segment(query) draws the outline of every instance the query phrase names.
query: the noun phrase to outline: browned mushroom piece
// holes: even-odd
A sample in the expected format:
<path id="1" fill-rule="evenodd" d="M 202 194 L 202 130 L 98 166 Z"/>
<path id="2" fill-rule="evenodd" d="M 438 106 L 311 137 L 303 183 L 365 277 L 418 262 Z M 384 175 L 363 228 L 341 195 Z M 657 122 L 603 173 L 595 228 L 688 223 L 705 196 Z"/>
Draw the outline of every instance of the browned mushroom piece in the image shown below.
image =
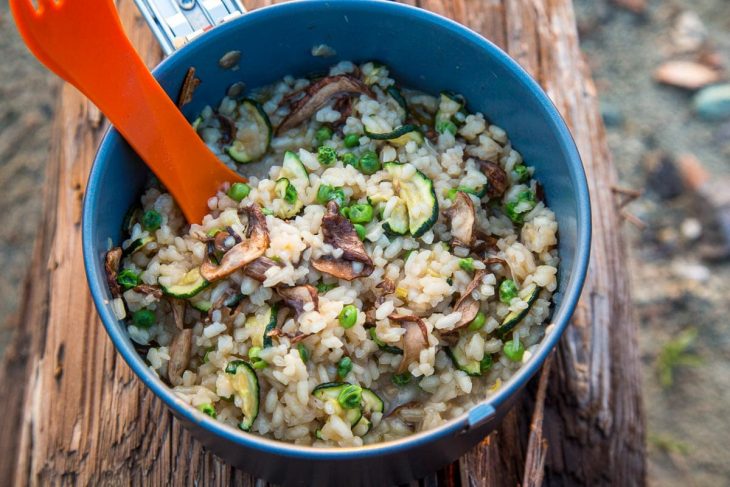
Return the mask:
<path id="1" fill-rule="evenodd" d="M 317 270 L 331 275 L 338 278 L 350 281 L 356 278 L 370 275 L 374 269 L 372 261 L 367 253 L 363 243 L 358 237 L 354 227 L 350 221 L 339 213 L 339 208 L 336 202 L 330 201 L 327 205 L 327 211 L 322 221 L 322 230 L 325 242 L 343 251 L 342 257 L 338 259 L 328 256 L 312 261 L 312 266 Z"/>
<path id="2" fill-rule="evenodd" d="M 238 243 L 234 235 L 224 231 L 221 231 L 215 234 L 214 241 L 214 248 L 218 251 L 224 253 L 230 250 L 234 246 Z"/>
<path id="3" fill-rule="evenodd" d="M 293 335 L 288 334 L 277 328 L 267 333 L 267 336 L 272 337 L 285 337 L 289 339 L 292 345 L 297 343 L 313 335 L 313 334 L 309 333 L 307 334 L 299 332 Z"/>
<path id="4" fill-rule="evenodd" d="M 181 108 L 192 101 L 194 93 L 197 88 L 200 84 L 201 80 L 195 76 L 196 71 L 195 67 L 190 67 L 187 72 L 182 85 L 178 98 L 177 107 Z"/>
<path id="5" fill-rule="evenodd" d="M 113 297 L 119 297 L 122 293 L 121 287 L 117 281 L 117 277 L 122 256 L 123 253 L 121 247 L 115 247 L 108 251 L 105 257 L 105 269 L 108 286 Z"/>
<path id="6" fill-rule="evenodd" d="M 385 278 L 381 282 L 376 285 L 376 288 L 380 289 L 383 293 L 384 295 L 391 294 L 395 291 L 396 287 L 394 282 L 391 279 Z"/>
<path id="7" fill-rule="evenodd" d="M 131 289 L 135 292 L 140 294 L 151 295 L 157 299 L 161 299 L 164 294 L 162 290 L 159 286 L 150 285 L 146 284 L 140 284 Z"/>
<path id="8" fill-rule="evenodd" d="M 476 316 L 480 309 L 480 305 L 479 301 L 473 298 L 472 293 L 481 282 L 486 273 L 485 269 L 480 269 L 475 271 L 473 279 L 467 286 L 454 307 L 454 311 L 463 313 L 460 320 L 455 324 L 453 330 L 457 330 L 470 323 Z"/>
<path id="9" fill-rule="evenodd" d="M 443 212 L 450 222 L 451 227 L 452 245 L 470 248 L 474 242 L 475 238 L 474 226 L 475 228 L 476 216 L 474 206 L 470 196 L 464 192 L 458 191 L 451 207 Z"/>
<path id="10" fill-rule="evenodd" d="M 172 298 L 170 301 L 170 305 L 175 325 L 178 330 L 184 330 L 184 319 L 187 302 L 182 299 L 176 299 Z"/>
<path id="11" fill-rule="evenodd" d="M 220 124 L 221 142 L 224 145 L 231 143 L 235 137 L 237 130 L 233 121 L 229 118 L 220 114 L 216 114 L 216 117 Z"/>
<path id="12" fill-rule="evenodd" d="M 497 163 L 489 161 L 478 160 L 482 173 L 488 178 L 488 186 L 487 195 L 493 199 L 502 197 L 509 185 L 507 174 L 503 168 Z"/>
<path id="13" fill-rule="evenodd" d="M 474 234 L 476 242 L 471 247 L 472 252 L 477 253 L 484 252 L 489 249 L 495 248 L 497 243 L 498 239 L 486 232 L 481 230 L 475 226 Z"/>
<path id="14" fill-rule="evenodd" d="M 176 334 L 169 348 L 170 359 L 168 363 L 168 368 L 167 373 L 170 384 L 175 385 L 181 382 L 183 372 L 188 368 L 192 345 L 192 329 L 183 329 Z"/>
<path id="15" fill-rule="evenodd" d="M 260 282 L 264 282 L 266 279 L 265 273 L 269 268 L 277 266 L 277 263 L 267 257 L 263 256 L 256 259 L 245 266 L 243 270 L 244 274 Z"/>
<path id="16" fill-rule="evenodd" d="M 395 321 L 401 322 L 403 327 L 406 331 L 401 339 L 400 346 L 403 351 L 403 357 L 396 372 L 398 375 L 408 371 L 408 366 L 413 362 L 419 360 L 420 352 L 428 347 L 428 331 L 424 321 L 419 317 L 412 315 L 399 315 L 393 314 L 388 317 Z"/>
<path id="17" fill-rule="evenodd" d="M 318 294 L 316 288 L 310 285 L 298 285 L 300 286 L 286 287 L 280 287 L 276 289 L 277 292 L 287 306 L 293 309 L 297 317 L 298 316 L 305 311 L 305 305 L 312 303 L 314 307 L 313 310 L 318 310 Z"/>
<path id="18" fill-rule="evenodd" d="M 248 215 L 248 223 L 246 233 L 246 238 L 226 252 L 220 260 L 220 265 L 216 265 L 208 260 L 201 265 L 200 270 L 201 276 L 210 282 L 224 278 L 262 256 L 268 247 L 270 242 L 269 234 L 265 217 L 257 205 L 251 205 L 244 210 Z"/>
<path id="19" fill-rule="evenodd" d="M 302 90 L 303 96 L 292 104 L 290 113 L 282 120 L 276 130 L 277 135 L 297 126 L 306 120 L 310 119 L 314 113 L 335 97 L 345 94 L 352 94 L 356 93 L 365 94 L 375 99 L 375 97 L 371 90 L 361 81 L 347 74 L 329 76 L 319 79 Z"/>

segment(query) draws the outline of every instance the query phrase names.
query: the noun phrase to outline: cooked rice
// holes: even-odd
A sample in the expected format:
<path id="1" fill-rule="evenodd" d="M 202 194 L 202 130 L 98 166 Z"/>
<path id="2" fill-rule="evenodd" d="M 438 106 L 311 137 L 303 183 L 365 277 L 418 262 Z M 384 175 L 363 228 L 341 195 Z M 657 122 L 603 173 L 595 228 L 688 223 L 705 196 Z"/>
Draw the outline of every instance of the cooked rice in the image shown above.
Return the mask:
<path id="1" fill-rule="evenodd" d="M 245 295 L 235 314 L 216 309 L 207 314 L 187 305 L 183 323 L 193 331 L 191 358 L 183 374 L 171 385 L 179 397 L 193 406 L 212 404 L 219 420 L 235 428 L 243 418 L 226 365 L 233 360 L 247 359 L 253 333 L 245 321 L 277 298 L 274 286 L 333 283 L 338 286 L 320 293 L 318 310 L 310 305 L 295 319 L 290 313 L 280 330 L 291 337 L 299 332 L 311 335 L 301 341 L 311 353 L 306 365 L 289 337 L 279 336 L 259 356 L 268 366 L 256 371 L 260 387 L 260 407 L 252 432 L 283 441 L 316 446 L 354 446 L 390 440 L 435 427 L 464 412 L 498 390 L 531 356 L 544 334 L 557 281 L 557 224 L 554 213 L 541 201 L 524 216 L 524 225 L 515 225 L 504 213 L 499 199 L 471 197 L 477 212 L 476 228 L 498 240 L 491 256 L 504 260 L 508 266 L 486 266 L 477 258 L 473 268 L 487 272 L 472 292 L 487 317 L 485 326 L 479 331 L 460 330 L 466 357 L 477 362 L 490 354 L 494 364 L 480 377 L 472 377 L 455 367 L 444 349 L 449 335 L 462 316 L 453 306 L 474 276 L 458 264 L 470 251 L 445 245 L 451 241 L 450 224 L 443 214 L 423 237 L 388 237 L 377 218 L 366 225 L 365 247 L 375 266 L 372 274 L 348 282 L 324 275 L 311 267 L 311 261 L 327 254 L 339 259 L 343 251 L 325 243 L 321 230 L 325 207 L 315 201 L 320 183 L 342 188 L 353 203 L 377 192 L 395 204 L 393 187 L 383 170 L 369 177 L 339 160 L 331 166 L 322 166 L 317 159 L 314 136 L 321 124 L 334 122 L 341 116 L 332 103 L 318 110 L 312 120 L 275 138 L 261 163 L 237 166 L 220 145 L 221 130 L 215 112 L 235 118 L 237 101 L 226 96 L 217 108 L 203 109 L 199 133 L 221 160 L 249 175 L 258 168 L 271 168 L 257 177 L 249 176 L 250 194 L 239 203 L 227 196 L 228 185 L 207 201 L 210 211 L 201 224 L 187 225 L 171 196 L 153 182 L 141 198 L 143 210 L 156 210 L 163 217 L 160 229 L 148 233 L 138 222 L 121 246 L 126 249 L 138 238 L 153 237 L 149 243 L 123 260 L 122 267 L 140 272 L 143 284 L 170 286 L 180 281 L 187 271 L 205 262 L 206 246 L 199 236 L 217 228 L 231 227 L 242 234 L 246 224 L 240 210 L 254 203 L 275 211 L 282 202 L 273 189 L 285 150 L 295 151 L 309 172 L 309 186 L 299 194 L 305 205 L 300 215 L 286 221 L 271 215 L 265 217 L 271 241 L 265 255 L 281 265 L 267 270 L 263 283 L 248 277 L 240 270 L 208 287 L 200 296 L 213 303 L 235 292 Z M 446 195 L 450 189 L 488 184 L 476 159 L 497 162 L 507 173 L 510 185 L 504 200 L 526 190 L 535 190 L 536 181 L 518 184 L 514 168 L 523 162 L 502 129 L 489 123 L 481 113 L 469 114 L 455 136 L 446 132 L 421 145 L 411 141 L 401 148 L 362 136 L 355 154 L 374 149 L 382 160 L 409 163 L 432 180 L 441 211 L 453 205 Z M 402 113 L 384 89 L 395 84 L 386 68 L 342 62 L 332 68 L 330 74 L 355 73 L 370 77 L 377 101 L 362 95 L 354 98 L 351 114 L 327 144 L 343 153 L 345 134 L 362 134 L 364 126 L 379 126 L 384 132 L 402 124 Z M 347 355 L 354 365 L 345 381 L 375 390 L 385 401 L 385 412 L 371 414 L 372 428 L 364 437 L 337 414 L 331 403 L 318 400 L 311 393 L 317 385 L 337 380 L 337 362 Z M 143 308 L 155 311 L 157 323 L 147 329 L 128 324 L 129 338 L 148 349 L 145 356 L 150 367 L 169 383 L 170 346 L 177 331 L 167 298 L 130 290 L 122 294 L 129 315 Z M 412 378 L 409 386 L 397 387 L 391 380 L 403 356 L 381 350 L 368 334 L 365 311 L 373 308 L 375 334 L 385 345 L 398 346 L 406 330 L 402 324 L 387 318 L 394 313 L 423 316 L 429 344 L 408 367 Z M 529 307 L 519 296 L 504 304 L 497 295 L 500 281 L 512 277 L 520 288 L 535 282 L 541 293 L 507 340 L 517 335 L 526 349 L 521 361 L 509 360 L 496 330 L 507 314 Z M 310 80 L 289 77 L 249 95 L 261 102 L 274 127 L 289 113 L 286 96 L 310 84 Z M 440 100 L 427 94 L 404 90 L 407 100 L 435 112 Z M 338 321 L 340 310 L 351 303 L 360 311 L 355 326 L 345 330 Z M 374 305 L 378 284 L 387 278 L 395 283 L 396 291 Z M 126 314 L 118 301 L 113 309 L 121 319 Z"/>

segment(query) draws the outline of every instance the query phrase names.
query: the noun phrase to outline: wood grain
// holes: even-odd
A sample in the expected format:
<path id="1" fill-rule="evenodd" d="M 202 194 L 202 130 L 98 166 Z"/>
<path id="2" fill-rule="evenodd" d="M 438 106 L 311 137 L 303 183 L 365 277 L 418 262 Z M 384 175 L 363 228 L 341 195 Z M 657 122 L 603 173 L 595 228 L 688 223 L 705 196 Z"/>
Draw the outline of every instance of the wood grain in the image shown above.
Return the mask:
<path id="1" fill-rule="evenodd" d="M 71 87 L 64 85 L 59 101 L 44 199 L 44 217 L 16 326 L 14 345 L 8 349 L 0 375 L 0 402 L 9 405 L 0 419 L 0 477 L 10 485 L 76 484 L 215 485 L 254 485 L 254 480 L 206 453 L 139 382 L 115 352 L 96 315 L 83 276 L 80 223 L 81 202 L 93 154 L 105 125 L 98 111 Z M 589 276 L 577 313 L 557 352 L 544 406 L 542 433 L 547 442 L 545 483 L 552 485 L 640 485 L 645 479 L 644 430 L 635 324 L 632 318 L 627 278 L 621 271 L 625 258 L 619 219 L 610 185 L 617 179 L 608 152 L 593 85 L 579 49 L 574 16 L 570 0 L 410 0 L 412 4 L 449 16 L 475 29 L 508 51 L 542 84 L 571 127 L 585 165 L 592 197 L 594 230 Z M 522 483 L 526 459 L 545 453 L 538 449 L 527 452 L 535 390 L 534 385 L 497 430 L 457 463 L 420 483 L 424 485 L 513 486 Z M 151 66 L 159 60 L 160 52 L 130 0 L 117 1 L 129 36 Z M 250 10 L 274 2 L 258 0 L 246 2 Z"/>

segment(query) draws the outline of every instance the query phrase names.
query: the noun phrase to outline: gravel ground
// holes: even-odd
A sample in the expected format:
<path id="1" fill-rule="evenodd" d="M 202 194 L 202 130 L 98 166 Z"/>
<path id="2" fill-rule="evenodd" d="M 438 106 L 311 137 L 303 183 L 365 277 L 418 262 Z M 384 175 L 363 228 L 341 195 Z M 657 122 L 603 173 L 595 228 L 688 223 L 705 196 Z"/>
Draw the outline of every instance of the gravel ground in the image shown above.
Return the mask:
<path id="1" fill-rule="evenodd" d="M 682 154 L 693 154 L 720 185 L 730 186 L 730 122 L 701 122 L 691 111 L 691 92 L 655 84 L 651 74 L 658 65 L 672 57 L 672 28 L 679 13 L 695 12 L 705 26 L 709 43 L 727 67 L 730 56 L 730 2 L 726 0 L 650 0 L 644 13 L 630 13 L 605 0 L 576 0 L 582 43 L 594 73 L 601 96 L 611 149 L 624 186 L 646 192 L 626 208 L 647 225 L 642 231 L 627 224 L 631 272 L 644 368 L 644 385 L 649 436 L 650 484 L 660 486 L 713 486 L 730 484 L 730 467 L 724 442 L 730 435 L 730 417 L 726 410 L 730 400 L 730 331 L 728 325 L 730 274 L 728 259 L 717 255 L 718 235 L 713 205 L 708 199 L 685 188 L 673 167 Z M 55 93 L 55 81 L 24 49 L 8 14 L 7 0 L 0 0 L 0 121 L 0 202 L 4 224 L 0 228 L 0 291 L 7 298 L 0 302 L 0 354 L 9 338 L 6 322 L 15 310 L 40 216 L 40 201 Z"/>

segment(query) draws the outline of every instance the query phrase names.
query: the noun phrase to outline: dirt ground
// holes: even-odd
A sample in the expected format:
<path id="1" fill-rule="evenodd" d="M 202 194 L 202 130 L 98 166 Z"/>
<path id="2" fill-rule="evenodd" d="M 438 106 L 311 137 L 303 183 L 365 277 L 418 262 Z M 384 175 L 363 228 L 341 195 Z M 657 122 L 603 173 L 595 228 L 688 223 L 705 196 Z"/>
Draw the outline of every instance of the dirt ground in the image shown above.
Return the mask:
<path id="1" fill-rule="evenodd" d="M 678 17 L 697 19 L 704 28 L 705 45 L 713 60 L 730 68 L 730 0 L 650 0 L 642 13 L 629 12 L 606 0 L 575 0 L 582 41 L 599 89 L 611 147 L 623 187 L 644 191 L 642 196 L 627 206 L 627 210 L 644 223 L 625 224 L 631 257 L 626 267 L 632 278 L 644 370 L 644 393 L 648 423 L 649 475 L 651 486 L 707 486 L 730 485 L 730 467 L 726 445 L 730 432 L 730 329 L 729 325 L 730 257 L 724 253 L 716 219 L 721 211 L 711 192 L 705 194 L 689 189 L 678 172 L 679 162 L 692 154 L 719 187 L 730 188 L 730 122 L 702 122 L 692 111 L 692 92 L 659 85 L 652 80 L 652 71 L 667 59 L 693 57 L 696 53 L 677 55 L 673 46 Z M 55 81 L 30 55 L 20 41 L 8 13 L 7 0 L 0 0 L 0 125 L 0 203 L 4 224 L 0 228 L 0 291 L 6 299 L 0 300 L 0 355 L 9 339 L 7 321 L 15 310 L 40 216 L 40 203 L 55 95 Z M 730 219 L 729 204 L 724 213 Z M 639 0 L 623 2 L 641 4 Z"/>

